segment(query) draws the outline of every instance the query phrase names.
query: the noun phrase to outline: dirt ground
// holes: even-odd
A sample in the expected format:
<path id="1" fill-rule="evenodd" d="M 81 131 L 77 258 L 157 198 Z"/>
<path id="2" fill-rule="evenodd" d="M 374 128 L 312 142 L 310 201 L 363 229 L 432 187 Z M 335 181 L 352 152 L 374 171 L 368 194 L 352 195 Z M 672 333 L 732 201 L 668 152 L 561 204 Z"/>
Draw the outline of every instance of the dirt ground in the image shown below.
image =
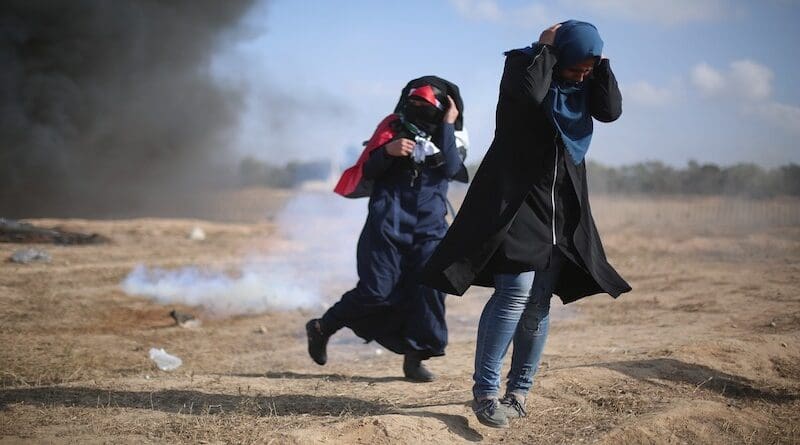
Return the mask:
<path id="1" fill-rule="evenodd" d="M 749 200 L 722 198 L 593 197 L 592 206 L 611 261 L 635 289 L 617 300 L 600 294 L 566 306 L 554 304 L 549 343 L 528 404 L 529 417 L 514 421 L 510 429 L 494 430 L 478 424 L 469 407 L 476 323 L 490 290 L 473 287 L 465 297 L 447 299 L 451 341 L 446 356 L 427 362 L 440 379 L 430 384 L 415 384 L 402 379 L 402 358 L 342 331 L 333 338 L 326 367 L 316 366 L 306 354 L 304 322 L 322 309 L 291 310 L 226 317 L 207 316 L 200 308 L 158 304 L 147 298 L 127 295 L 119 285 L 137 264 L 173 268 L 189 265 L 234 265 L 253 247 L 268 252 L 287 247 L 273 218 L 292 193 L 250 190 L 219 197 L 199 219 L 31 220 L 33 224 L 99 233 L 112 239 L 111 244 L 88 246 L 39 246 L 53 255 L 50 263 L 26 264 L 0 262 L 0 443 L 324 443 L 335 444 L 446 443 L 757 444 L 800 442 L 800 199 Z M 149 348 L 164 347 L 184 361 L 176 371 L 159 371 L 148 357 Z M 193 330 L 176 327 L 168 312 L 176 308 L 202 315 L 202 326 Z M 186 235 L 198 224 L 207 232 L 205 241 L 190 241 Z M 25 246 L 0 243 L 0 260 Z M 328 302 L 353 283 L 344 281 L 326 297 Z"/>

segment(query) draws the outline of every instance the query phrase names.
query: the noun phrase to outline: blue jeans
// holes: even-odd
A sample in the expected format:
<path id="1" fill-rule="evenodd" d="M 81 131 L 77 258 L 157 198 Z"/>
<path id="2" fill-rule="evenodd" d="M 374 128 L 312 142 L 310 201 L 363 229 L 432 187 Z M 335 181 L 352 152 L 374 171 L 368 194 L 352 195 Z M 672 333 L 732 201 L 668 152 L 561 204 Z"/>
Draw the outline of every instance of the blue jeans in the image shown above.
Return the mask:
<path id="1" fill-rule="evenodd" d="M 495 274 L 495 292 L 487 303 L 480 318 L 476 348 L 473 394 L 476 399 L 499 396 L 500 374 L 504 358 L 512 341 L 514 346 L 506 391 L 525 397 L 533 385 L 533 377 L 538 367 L 548 333 L 550 302 L 564 258 L 556 248 L 548 269 L 515 274 Z"/>

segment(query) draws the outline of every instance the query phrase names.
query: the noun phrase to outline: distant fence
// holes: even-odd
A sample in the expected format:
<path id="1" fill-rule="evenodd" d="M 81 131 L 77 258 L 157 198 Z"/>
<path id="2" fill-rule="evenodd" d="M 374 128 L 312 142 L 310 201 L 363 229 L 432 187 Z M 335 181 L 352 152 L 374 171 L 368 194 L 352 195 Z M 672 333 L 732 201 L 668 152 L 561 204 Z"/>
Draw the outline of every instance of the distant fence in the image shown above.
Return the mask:
<path id="1" fill-rule="evenodd" d="M 800 196 L 800 165 L 789 164 L 771 169 L 766 169 L 754 164 L 742 163 L 724 167 L 713 164 L 700 164 L 692 160 L 683 168 L 675 168 L 658 161 L 652 161 L 617 167 L 612 167 L 589 160 L 586 165 L 590 191 L 601 193 L 616 193 L 662 195 L 726 195 L 755 197 Z M 479 164 L 469 164 L 468 169 L 472 178 Z"/>
<path id="2" fill-rule="evenodd" d="M 712 164 L 700 164 L 691 160 L 685 168 L 674 168 L 658 161 L 641 163 L 613 168 L 590 160 L 587 165 L 587 174 L 591 191 L 609 193 L 642 193 L 654 195 L 672 195 L 676 194 L 691 195 L 725 195 L 755 197 L 800 196 L 800 165 L 791 164 L 771 169 L 765 169 L 754 164 L 739 164 L 723 167 Z"/>
<path id="3" fill-rule="evenodd" d="M 609 194 L 601 193 L 591 195 L 592 211 L 598 225 L 603 229 L 612 229 L 633 226 L 647 227 L 651 229 L 662 228 L 666 230 L 685 228 L 697 233 L 704 231 L 761 229 L 771 227 L 800 227 L 800 197 L 781 197 L 756 199 L 726 196 L 687 196 L 683 195 L 659 196 Z"/>

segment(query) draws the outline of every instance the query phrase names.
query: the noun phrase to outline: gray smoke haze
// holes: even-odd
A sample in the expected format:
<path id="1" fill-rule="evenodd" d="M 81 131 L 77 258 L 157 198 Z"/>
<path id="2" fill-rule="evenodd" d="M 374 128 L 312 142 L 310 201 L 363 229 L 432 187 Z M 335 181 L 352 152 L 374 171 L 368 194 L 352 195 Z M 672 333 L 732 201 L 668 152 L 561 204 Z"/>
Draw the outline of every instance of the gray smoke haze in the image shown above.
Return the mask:
<path id="1" fill-rule="evenodd" d="M 4 0 L 0 7 L 0 215 L 12 217 L 95 215 L 133 206 L 147 194 L 185 194 L 214 180 L 213 167 L 224 160 L 224 152 L 242 100 L 242 93 L 216 84 L 209 71 L 210 58 L 224 37 L 234 38 L 236 26 L 255 0 Z"/>
<path id="2" fill-rule="evenodd" d="M 327 186 L 324 191 L 305 191 L 298 194 L 282 209 L 276 220 L 279 230 L 277 237 L 292 242 L 268 252 L 250 252 L 238 263 L 223 269 L 200 264 L 191 265 L 175 269 L 166 269 L 140 264 L 130 272 L 121 284 L 121 289 L 129 295 L 149 298 L 161 304 L 180 304 L 202 308 L 206 317 L 221 317 L 235 315 L 251 315 L 269 311 L 305 308 L 317 311 L 338 299 L 342 292 L 352 287 L 357 280 L 355 250 L 360 229 L 366 216 L 366 201 L 332 197 Z"/>

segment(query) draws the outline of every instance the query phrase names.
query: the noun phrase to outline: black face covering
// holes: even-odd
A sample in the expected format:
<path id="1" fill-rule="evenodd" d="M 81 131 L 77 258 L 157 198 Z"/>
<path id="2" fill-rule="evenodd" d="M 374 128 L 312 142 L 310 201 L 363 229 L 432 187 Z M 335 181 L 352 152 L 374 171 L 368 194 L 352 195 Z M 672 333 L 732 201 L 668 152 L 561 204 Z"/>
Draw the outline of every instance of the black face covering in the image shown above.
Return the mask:
<path id="1" fill-rule="evenodd" d="M 433 135 L 435 131 L 441 123 L 443 118 L 443 112 L 431 105 L 419 105 L 409 102 L 404 106 L 403 114 L 406 119 L 430 135 Z"/>

